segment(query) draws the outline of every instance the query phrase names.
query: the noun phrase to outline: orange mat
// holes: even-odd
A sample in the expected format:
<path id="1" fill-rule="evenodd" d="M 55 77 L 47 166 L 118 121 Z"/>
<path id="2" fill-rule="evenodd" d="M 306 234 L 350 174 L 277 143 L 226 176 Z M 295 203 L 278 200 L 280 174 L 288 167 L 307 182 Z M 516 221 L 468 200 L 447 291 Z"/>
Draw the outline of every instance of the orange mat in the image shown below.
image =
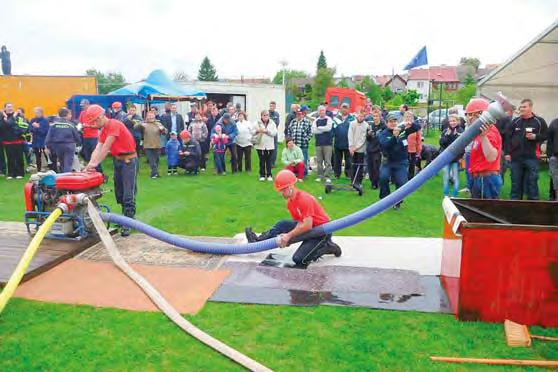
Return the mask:
<path id="1" fill-rule="evenodd" d="M 70 259 L 48 271 L 22 284 L 16 291 L 16 297 L 56 303 L 91 305 L 98 307 L 109 307 L 137 311 L 159 311 L 156 307 L 136 284 L 111 263 Z M 193 268 L 180 268 L 133 264 L 132 267 L 143 276 L 181 313 L 194 314 L 201 310 L 207 300 L 229 274 L 229 270 L 219 270 L 209 271 Z"/>

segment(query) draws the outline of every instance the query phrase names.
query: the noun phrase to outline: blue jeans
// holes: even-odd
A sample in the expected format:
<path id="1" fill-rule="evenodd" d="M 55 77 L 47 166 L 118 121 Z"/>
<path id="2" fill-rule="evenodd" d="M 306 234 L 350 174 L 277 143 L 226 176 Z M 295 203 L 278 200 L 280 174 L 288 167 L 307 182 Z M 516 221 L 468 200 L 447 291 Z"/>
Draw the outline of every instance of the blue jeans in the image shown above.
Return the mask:
<path id="1" fill-rule="evenodd" d="M 526 195 L 528 200 L 538 200 L 539 198 L 538 180 L 539 172 L 539 160 L 535 158 L 533 159 L 526 159 L 512 160 L 511 165 L 511 177 L 512 181 L 510 197 L 513 200 L 522 200 L 524 194 Z"/>
<path id="2" fill-rule="evenodd" d="M 472 178 L 469 171 L 470 157 L 470 153 L 465 153 L 465 167 L 467 187 L 470 191 L 472 188 Z"/>
<path id="3" fill-rule="evenodd" d="M 318 249 L 331 240 L 331 234 L 321 236 L 307 239 L 302 241 L 302 243 L 293 255 L 292 260 L 298 265 L 305 265 L 310 263 L 313 254 Z M 298 222 L 291 220 L 280 220 L 269 230 L 265 232 L 266 238 L 270 238 L 275 237 L 281 234 L 287 233 L 294 229 L 297 226 Z"/>
<path id="4" fill-rule="evenodd" d="M 226 170 L 225 159 L 225 155 L 224 153 L 220 153 L 214 152 L 214 156 L 215 166 L 217 173 L 217 174 L 221 174 L 225 172 Z"/>
<path id="5" fill-rule="evenodd" d="M 136 211 L 137 176 L 139 165 L 138 158 L 129 159 L 128 162 L 114 158 L 113 157 L 114 173 L 114 178 L 115 194 L 117 203 L 121 205 L 123 214 L 128 217 L 134 218 Z"/>
<path id="6" fill-rule="evenodd" d="M 305 177 L 308 173 L 309 165 L 308 163 L 309 159 L 308 148 L 301 148 L 303 154 L 305 167 L 305 172 L 304 170 Z"/>
<path id="7" fill-rule="evenodd" d="M 502 185 L 502 180 L 500 174 L 495 174 L 482 177 L 472 177 L 471 182 L 471 189 L 470 189 L 472 198 L 481 199 L 498 199 L 499 197 Z"/>
<path id="8" fill-rule="evenodd" d="M 459 162 L 453 162 L 443 167 L 443 190 L 445 196 L 449 196 L 449 182 L 450 176 L 453 181 L 453 191 L 452 196 L 455 197 L 457 196 L 459 188 Z"/>
<path id="9" fill-rule="evenodd" d="M 383 162 L 380 168 L 379 184 L 380 190 L 380 198 L 384 198 L 390 194 L 390 188 L 389 184 L 391 179 L 393 179 L 397 189 L 403 185 L 407 182 L 408 170 L 408 162 L 407 160 L 399 162 Z"/>

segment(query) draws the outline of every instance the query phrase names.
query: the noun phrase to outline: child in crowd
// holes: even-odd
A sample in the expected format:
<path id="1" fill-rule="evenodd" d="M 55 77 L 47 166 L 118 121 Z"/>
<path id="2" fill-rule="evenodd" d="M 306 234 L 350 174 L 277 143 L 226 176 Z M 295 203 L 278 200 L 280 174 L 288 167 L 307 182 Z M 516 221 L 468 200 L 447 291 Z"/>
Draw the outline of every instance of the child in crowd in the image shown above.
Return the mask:
<path id="1" fill-rule="evenodd" d="M 452 162 L 443 168 L 443 190 L 445 196 L 449 196 L 449 182 L 452 181 L 453 185 L 453 191 L 452 196 L 456 198 L 459 188 L 459 160 L 462 158 L 463 154 L 462 154 L 454 158 Z M 460 127 L 460 118 L 456 115 L 449 115 L 449 125 L 442 133 L 439 141 L 440 147 L 440 152 L 444 150 L 448 147 L 461 135 L 462 131 Z"/>
<path id="2" fill-rule="evenodd" d="M 167 155 L 168 169 L 167 175 L 177 175 L 177 168 L 179 160 L 179 153 L 181 146 L 180 142 L 177 138 L 177 133 L 173 131 L 170 133 L 170 137 L 165 146 L 165 151 Z"/>
<path id="3" fill-rule="evenodd" d="M 215 133 L 211 136 L 211 143 L 214 155 L 214 159 L 215 163 L 216 171 L 218 175 L 225 175 L 225 152 L 227 147 L 228 139 L 222 132 L 222 128 L 221 125 L 216 125 L 214 128 Z"/>
<path id="4" fill-rule="evenodd" d="M 206 155 L 209 151 L 209 148 L 207 140 L 208 136 L 208 129 L 206 123 L 202 120 L 202 116 L 199 112 L 195 114 L 195 120 L 190 124 L 189 129 L 193 139 L 200 144 L 202 154 L 200 160 L 200 166 L 202 171 L 205 171 L 206 165 Z"/>

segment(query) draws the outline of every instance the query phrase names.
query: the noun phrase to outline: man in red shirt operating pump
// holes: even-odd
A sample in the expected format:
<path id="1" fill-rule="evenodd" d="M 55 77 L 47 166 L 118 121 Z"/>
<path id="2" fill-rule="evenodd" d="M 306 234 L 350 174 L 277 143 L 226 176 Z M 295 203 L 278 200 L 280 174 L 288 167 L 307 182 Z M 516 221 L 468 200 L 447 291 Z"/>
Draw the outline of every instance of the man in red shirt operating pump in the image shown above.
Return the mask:
<path id="1" fill-rule="evenodd" d="M 276 176 L 274 184 L 276 190 L 282 194 L 283 198 L 287 200 L 287 208 L 291 214 L 292 220 L 282 220 L 278 222 L 269 230 L 264 232 L 259 236 L 254 233 L 251 227 L 246 228 L 245 232 L 247 238 L 250 243 L 278 237 L 280 247 L 283 248 L 289 245 L 293 239 L 309 231 L 313 228 L 329 222 L 330 219 L 322 207 L 312 195 L 295 187 L 297 180 L 296 176 L 289 170 L 281 170 Z M 340 247 L 331 240 L 331 234 L 321 235 L 321 236 L 305 238 L 300 246 L 293 255 L 292 259 L 297 267 L 305 267 L 311 262 L 315 261 L 325 254 L 332 254 L 338 257 L 342 254 Z"/>
<path id="2" fill-rule="evenodd" d="M 117 201 L 122 207 L 122 212 L 126 217 L 134 218 L 136 210 L 136 203 L 138 163 L 135 140 L 125 124 L 115 119 L 108 119 L 105 114 L 105 110 L 100 105 L 91 105 L 87 108 L 84 118 L 85 124 L 100 129 L 98 143 L 85 170 L 86 171 L 94 171 L 107 156 L 109 152 L 113 155 L 115 195 Z M 122 236 L 130 236 L 130 229 L 127 227 L 121 227 L 120 232 Z"/>
<path id="3" fill-rule="evenodd" d="M 475 138 L 471 144 L 471 148 L 469 166 L 468 170 L 471 176 L 471 194 L 472 198 L 483 199 L 498 199 L 501 191 L 502 181 L 500 174 L 500 160 L 502 152 L 502 138 L 496 126 L 489 124 L 483 124 L 481 127 L 481 133 Z M 465 111 L 469 125 L 474 123 L 489 106 L 489 102 L 481 98 L 472 98 L 466 107 Z"/>

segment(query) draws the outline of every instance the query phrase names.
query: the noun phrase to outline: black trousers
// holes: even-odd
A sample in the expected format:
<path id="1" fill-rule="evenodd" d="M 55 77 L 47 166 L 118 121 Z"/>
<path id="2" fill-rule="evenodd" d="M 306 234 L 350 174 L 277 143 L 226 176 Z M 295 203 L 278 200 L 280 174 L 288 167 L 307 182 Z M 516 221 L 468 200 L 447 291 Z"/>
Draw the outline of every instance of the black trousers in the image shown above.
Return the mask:
<path id="1" fill-rule="evenodd" d="M 346 177 L 350 177 L 351 163 L 351 157 L 350 153 L 348 149 L 342 149 L 334 148 L 334 173 L 337 178 L 339 178 L 341 174 L 341 168 L 343 159 L 345 163 L 344 172 Z"/>
<path id="2" fill-rule="evenodd" d="M 373 187 L 378 188 L 379 186 L 379 174 L 382 156 L 381 152 L 380 151 L 376 152 L 368 152 L 366 157 L 367 163 L 368 173 L 371 184 Z"/>
<path id="3" fill-rule="evenodd" d="M 354 152 L 352 159 L 352 170 L 351 175 L 352 183 L 356 185 L 360 185 L 362 184 L 364 168 L 364 153 Z"/>
<path id="4" fill-rule="evenodd" d="M 415 175 L 415 169 L 417 162 L 416 153 L 408 153 L 408 159 L 409 163 L 408 170 L 408 180 L 412 179 Z"/>
<path id="5" fill-rule="evenodd" d="M 136 211 L 137 178 L 138 168 L 139 170 L 139 163 L 137 158 L 131 159 L 127 162 L 113 158 L 114 172 L 114 177 L 115 194 L 117 203 L 121 205 L 123 214 L 127 217 L 134 218 Z"/>
<path id="6" fill-rule="evenodd" d="M 272 175 L 271 171 L 272 167 L 272 154 L 273 150 L 257 150 L 257 152 L 259 159 L 259 173 L 260 177 L 271 177 Z"/>
<path id="7" fill-rule="evenodd" d="M 5 147 L 7 159 L 8 171 L 8 176 L 11 177 L 24 176 L 24 144 L 6 144 Z"/>
<path id="8" fill-rule="evenodd" d="M 41 172 L 42 168 L 42 160 L 44 152 L 44 148 L 35 147 L 33 150 L 35 157 L 37 169 L 37 172 Z"/>
<path id="9" fill-rule="evenodd" d="M 4 145 L 0 142 L 0 173 L 5 175 L 7 172 L 7 167 L 5 153 Z"/>
<path id="10" fill-rule="evenodd" d="M 242 173 L 242 167 L 243 157 L 245 161 L 245 171 L 250 172 L 251 172 L 251 154 L 252 146 L 248 146 L 244 147 L 237 145 L 236 146 L 237 159 L 238 161 L 237 166 L 237 170 Z"/>
<path id="11" fill-rule="evenodd" d="M 322 247 L 330 242 L 332 235 L 328 234 L 317 237 L 304 240 L 293 255 L 292 260 L 298 265 L 307 265 L 316 259 L 316 252 Z M 294 229 L 297 225 L 297 221 L 287 220 L 280 220 L 271 229 L 263 233 L 267 238 L 275 237 L 281 234 L 287 233 Z M 270 154 L 273 150 L 269 150 Z"/>
<path id="12" fill-rule="evenodd" d="M 236 150 L 236 145 L 234 144 L 230 144 L 226 146 L 225 154 L 227 150 L 229 151 L 231 158 L 230 162 L 231 164 L 231 172 L 236 174 L 238 165 L 237 163 L 238 161 Z"/>

